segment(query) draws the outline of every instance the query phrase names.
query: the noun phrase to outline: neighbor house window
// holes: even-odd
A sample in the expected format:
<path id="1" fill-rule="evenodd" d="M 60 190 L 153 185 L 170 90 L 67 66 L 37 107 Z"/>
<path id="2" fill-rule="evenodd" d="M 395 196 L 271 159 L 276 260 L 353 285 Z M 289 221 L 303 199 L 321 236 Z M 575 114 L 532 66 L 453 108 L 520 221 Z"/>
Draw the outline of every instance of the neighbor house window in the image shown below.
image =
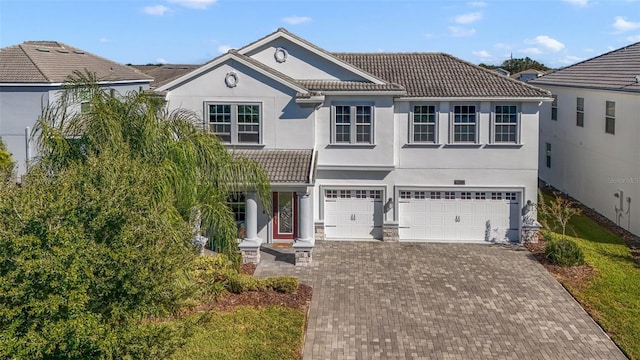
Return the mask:
<path id="1" fill-rule="evenodd" d="M 518 133 L 518 117 L 517 106 L 513 105 L 495 105 L 494 120 L 494 143 L 517 143 L 519 138 Z"/>
<path id="2" fill-rule="evenodd" d="M 584 127 L 584 98 L 579 97 L 577 98 L 576 115 L 576 125 L 580 127 Z"/>
<path id="3" fill-rule="evenodd" d="M 365 105 L 338 105 L 334 106 L 333 127 L 334 131 L 333 138 L 333 143 L 340 144 L 373 144 L 373 106 Z"/>
<path id="4" fill-rule="evenodd" d="M 414 105 L 412 109 L 410 130 L 411 132 L 411 142 L 416 143 L 436 143 L 436 105 Z"/>
<path id="5" fill-rule="evenodd" d="M 456 143 L 475 143 L 477 138 L 477 121 L 476 106 L 472 105 L 456 105 L 454 108 L 453 131 L 453 141 Z"/>
<path id="6" fill-rule="evenodd" d="M 245 221 L 246 212 L 245 211 L 245 194 L 241 192 L 235 192 L 230 194 L 227 200 L 227 203 L 233 212 L 238 229 L 246 226 Z"/>
<path id="7" fill-rule="evenodd" d="M 260 144 L 261 119 L 261 112 L 260 105 L 256 104 L 207 104 L 209 127 L 209 131 L 219 137 L 222 142 L 233 144 Z"/>
<path id="8" fill-rule="evenodd" d="M 553 120 L 557 121 L 558 117 L 558 106 L 557 108 L 558 103 L 558 99 L 557 95 L 552 95 L 553 99 L 551 106 L 551 120 Z"/>
<path id="9" fill-rule="evenodd" d="M 615 102 L 611 101 L 606 101 L 606 107 L 605 128 L 605 132 L 611 134 L 615 134 Z"/>
<path id="10" fill-rule="evenodd" d="M 551 167 L 551 144 L 549 143 L 545 143 L 546 145 L 546 167 L 549 168 Z"/>

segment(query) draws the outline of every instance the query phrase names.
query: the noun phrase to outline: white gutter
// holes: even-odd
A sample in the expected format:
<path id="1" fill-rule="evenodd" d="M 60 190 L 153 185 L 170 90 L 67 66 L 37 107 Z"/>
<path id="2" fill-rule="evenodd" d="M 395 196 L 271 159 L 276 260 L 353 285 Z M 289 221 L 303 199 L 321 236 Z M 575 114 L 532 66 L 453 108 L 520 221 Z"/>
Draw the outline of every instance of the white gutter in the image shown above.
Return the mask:
<path id="1" fill-rule="evenodd" d="M 313 146 L 312 153 L 311 164 L 308 176 L 308 182 L 309 184 L 313 184 L 313 175 L 316 158 L 316 152 L 315 145 Z"/>
<path id="2" fill-rule="evenodd" d="M 433 102 L 448 101 L 452 102 L 461 101 L 467 102 L 500 101 L 510 101 L 533 102 L 552 102 L 554 98 L 548 97 L 400 97 L 395 99 L 395 101 L 414 102 L 422 101 L 427 102 Z"/>

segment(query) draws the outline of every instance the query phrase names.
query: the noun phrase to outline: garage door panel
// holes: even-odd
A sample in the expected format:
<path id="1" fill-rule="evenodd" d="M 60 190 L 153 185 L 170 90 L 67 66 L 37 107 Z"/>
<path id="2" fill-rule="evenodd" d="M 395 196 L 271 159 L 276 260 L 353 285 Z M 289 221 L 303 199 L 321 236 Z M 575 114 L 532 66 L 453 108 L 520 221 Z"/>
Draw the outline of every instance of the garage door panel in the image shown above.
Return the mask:
<path id="1" fill-rule="evenodd" d="M 329 239 L 372 239 L 381 238 L 382 234 L 382 223 L 383 217 L 381 197 L 381 191 L 375 190 L 358 190 L 341 189 L 337 190 L 325 190 L 324 210 L 325 226 L 325 237 Z"/>

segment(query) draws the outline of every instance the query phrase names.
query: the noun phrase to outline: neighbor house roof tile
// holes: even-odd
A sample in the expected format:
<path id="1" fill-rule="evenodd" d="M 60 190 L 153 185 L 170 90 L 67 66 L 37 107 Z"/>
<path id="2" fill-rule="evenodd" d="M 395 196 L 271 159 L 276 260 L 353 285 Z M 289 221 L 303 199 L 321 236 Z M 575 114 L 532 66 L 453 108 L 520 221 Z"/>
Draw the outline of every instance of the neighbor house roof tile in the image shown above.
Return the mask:
<path id="1" fill-rule="evenodd" d="M 553 85 L 588 88 L 611 90 L 633 92 L 640 92 L 640 42 L 627 46 L 572 65 L 530 81 L 531 84 L 540 85 Z"/>
<path id="2" fill-rule="evenodd" d="M 126 66 L 62 43 L 54 41 L 27 41 L 21 44 L 0 49 L 0 83 L 63 83 L 76 71 L 82 72 L 87 71 L 95 74 L 100 81 L 122 81 L 153 80 L 151 77 L 140 72 L 132 67 Z"/>
<path id="3" fill-rule="evenodd" d="M 234 156 L 247 158 L 256 162 L 262 166 L 266 172 L 271 183 L 312 183 L 315 171 L 315 167 L 313 153 L 313 149 L 234 149 L 233 152 Z"/>

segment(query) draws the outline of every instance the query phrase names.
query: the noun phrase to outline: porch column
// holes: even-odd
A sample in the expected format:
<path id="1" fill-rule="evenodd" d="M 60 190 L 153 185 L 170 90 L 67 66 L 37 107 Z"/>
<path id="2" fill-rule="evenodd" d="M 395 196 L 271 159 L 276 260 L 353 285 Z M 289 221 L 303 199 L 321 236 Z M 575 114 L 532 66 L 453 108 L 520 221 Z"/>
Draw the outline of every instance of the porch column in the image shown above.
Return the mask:
<path id="1" fill-rule="evenodd" d="M 260 247 L 263 240 L 257 236 L 257 201 L 258 197 L 256 192 L 249 192 L 246 194 L 245 207 L 245 220 L 246 232 L 245 237 L 238 245 L 242 258 L 243 263 L 260 263 Z"/>
<path id="2" fill-rule="evenodd" d="M 305 192 L 297 192 L 298 202 L 298 237 L 295 241 L 293 247 L 295 251 L 295 264 L 298 266 L 303 266 L 310 265 L 312 260 L 312 251 L 315 244 L 315 240 L 313 222 L 313 202 L 312 187 L 308 187 Z"/>

